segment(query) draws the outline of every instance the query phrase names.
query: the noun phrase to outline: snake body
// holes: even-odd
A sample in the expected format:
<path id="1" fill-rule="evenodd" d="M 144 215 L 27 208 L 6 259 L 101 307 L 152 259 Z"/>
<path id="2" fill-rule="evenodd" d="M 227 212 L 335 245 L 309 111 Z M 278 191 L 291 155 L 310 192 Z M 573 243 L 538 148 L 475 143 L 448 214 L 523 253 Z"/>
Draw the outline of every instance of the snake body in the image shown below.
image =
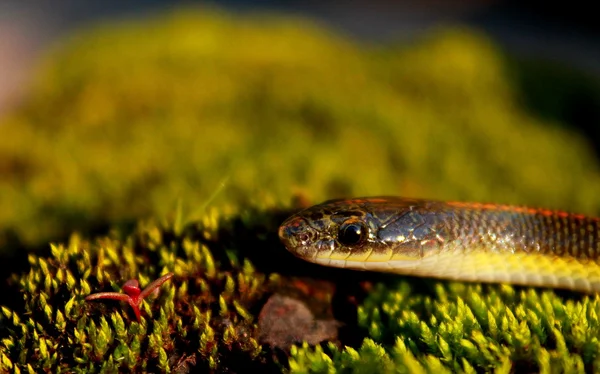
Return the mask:
<path id="1" fill-rule="evenodd" d="M 328 201 L 304 210 L 288 218 L 279 229 L 280 238 L 289 251 L 306 260 L 328 266 L 475 282 L 509 283 L 530 286 L 561 288 L 590 293 L 600 293 L 600 219 L 560 211 L 504 205 L 426 200 L 395 197 L 372 197 Z"/>

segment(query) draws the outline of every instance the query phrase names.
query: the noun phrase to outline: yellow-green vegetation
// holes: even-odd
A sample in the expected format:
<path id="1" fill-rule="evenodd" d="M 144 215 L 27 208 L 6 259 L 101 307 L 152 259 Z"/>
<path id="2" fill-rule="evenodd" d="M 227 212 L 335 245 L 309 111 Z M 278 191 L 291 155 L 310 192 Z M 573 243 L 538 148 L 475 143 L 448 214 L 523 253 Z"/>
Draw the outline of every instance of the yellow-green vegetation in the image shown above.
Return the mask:
<path id="1" fill-rule="evenodd" d="M 14 277 L 14 281 L 24 294 L 24 309 L 21 313 L 2 306 L 2 329 L 4 334 L 0 350 L 2 371 L 27 372 L 115 372 L 119 371 L 144 372 L 179 372 L 190 366 L 197 370 L 239 371 L 266 362 L 266 357 L 254 336 L 256 328 L 249 307 L 256 307 L 258 300 L 278 284 L 279 278 L 275 273 L 269 276 L 256 272 L 250 262 L 216 243 L 217 231 L 231 226 L 231 220 L 216 227 L 218 215 L 206 214 L 200 230 L 194 230 L 195 239 L 190 233 L 178 234 L 175 226 L 162 227 L 149 222 L 140 224 L 133 235 L 123 240 L 114 235 L 88 241 L 74 235 L 66 245 L 52 245 L 50 258 L 29 256 L 30 272 L 20 277 Z M 134 315 L 117 304 L 86 303 L 83 298 L 103 286 L 118 292 L 121 284 L 115 283 L 114 277 L 139 278 L 143 287 L 151 281 L 145 274 L 157 274 L 166 269 L 174 271 L 176 280 L 165 283 L 159 298 L 142 304 L 142 320 L 138 323 Z M 213 257 L 209 248 L 216 245 L 214 249 L 221 257 Z"/>
<path id="2" fill-rule="evenodd" d="M 359 345 L 342 340 L 316 347 L 297 345 L 282 357 L 256 340 L 257 315 L 269 294 L 289 286 L 294 275 L 335 280 L 317 267 L 294 262 L 277 241 L 276 230 L 297 192 L 314 202 L 338 196 L 384 194 L 522 204 L 600 214 L 599 164 L 585 139 L 557 119 L 542 118 L 524 104 L 511 62 L 486 38 L 468 30 L 441 30 L 411 46 L 362 47 L 302 20 L 261 15 L 239 17 L 198 9 L 78 33 L 51 52 L 23 105 L 2 119 L 0 134 L 0 253 L 31 250 L 58 239 L 50 253 L 31 252 L 27 269 L 14 274 L 7 294 L 23 293 L 5 302 L 0 315 L 0 371 L 20 372 L 99 371 L 184 371 L 189 367 L 222 371 L 254 368 L 259 371 L 290 369 L 295 372 L 372 371 L 426 372 L 433 371 L 598 371 L 600 300 L 579 295 L 506 287 L 417 282 L 397 277 L 374 277 L 375 286 L 356 310 Z M 125 305 L 114 302 L 86 304 L 83 297 L 98 291 L 118 291 L 125 279 L 138 278 L 142 287 L 169 270 L 175 273 L 155 300 L 145 301 L 140 324 Z"/>
<path id="3" fill-rule="evenodd" d="M 600 341 L 599 298 L 586 298 L 565 302 L 552 292 L 518 291 L 510 287 L 488 287 L 454 284 L 446 285 L 436 284 L 434 295 L 424 296 L 411 290 L 406 282 L 389 287 L 379 286 L 367 299 L 359 311 L 359 325 L 368 330 L 368 337 L 360 348 L 346 348 L 343 352 L 331 344 L 328 348 L 331 353 L 328 357 L 320 346 L 315 349 L 304 346 L 292 350 L 291 368 L 303 371 L 310 367 L 316 372 L 326 373 L 341 368 L 369 372 L 374 371 L 416 373 L 439 372 L 443 373 L 460 372 L 473 373 L 478 371 L 515 372 L 597 372 L 600 367 Z"/>

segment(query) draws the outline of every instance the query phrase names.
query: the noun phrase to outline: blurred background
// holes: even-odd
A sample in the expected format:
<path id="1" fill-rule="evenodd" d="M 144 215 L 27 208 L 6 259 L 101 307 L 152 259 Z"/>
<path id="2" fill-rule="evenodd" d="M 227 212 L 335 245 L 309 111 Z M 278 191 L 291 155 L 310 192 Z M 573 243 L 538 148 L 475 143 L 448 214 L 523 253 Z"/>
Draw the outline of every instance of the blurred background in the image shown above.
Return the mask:
<path id="1" fill-rule="evenodd" d="M 484 1 L 230 1 L 206 2 L 176 1 L 73 1 L 2 1 L 0 10 L 0 253 L 46 248 L 48 240 L 61 240 L 74 231 L 94 233 L 149 217 L 166 218 L 182 205 L 188 220 L 197 219 L 207 201 L 217 205 L 289 204 L 299 194 L 314 202 L 340 196 L 385 194 L 534 205 L 600 215 L 600 84 L 600 33 L 590 5 L 579 0 L 554 6 L 539 2 Z M 225 183 L 214 202 L 210 198 Z"/>
<path id="2" fill-rule="evenodd" d="M 298 15 L 319 21 L 337 31 L 358 39 L 380 42 L 390 40 L 411 40 L 442 24 L 466 25 L 483 32 L 508 51 L 524 56 L 561 62 L 590 72 L 596 75 L 600 75 L 600 53 L 598 38 L 599 29 L 591 5 L 583 1 L 575 1 L 568 4 L 553 5 L 534 1 L 496 1 L 492 0 L 450 1 L 391 1 L 387 0 L 326 2 L 316 1 L 232 0 L 210 1 L 186 1 L 136 0 L 125 3 L 114 0 L 103 1 L 91 0 L 84 3 L 73 0 L 60 0 L 51 3 L 39 0 L 24 2 L 8 0 L 0 3 L 0 53 L 3 57 L 0 61 L 0 109 L 3 109 L 17 97 L 32 65 L 48 46 L 62 37 L 92 24 L 123 19 L 137 18 L 194 4 L 204 4 L 234 12 L 267 11 Z"/>

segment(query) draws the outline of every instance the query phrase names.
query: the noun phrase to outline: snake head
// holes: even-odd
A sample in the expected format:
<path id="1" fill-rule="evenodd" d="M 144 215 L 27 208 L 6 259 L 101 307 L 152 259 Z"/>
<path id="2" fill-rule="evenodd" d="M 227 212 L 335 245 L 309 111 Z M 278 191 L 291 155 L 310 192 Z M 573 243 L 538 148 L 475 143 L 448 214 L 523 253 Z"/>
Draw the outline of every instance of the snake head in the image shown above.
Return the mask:
<path id="1" fill-rule="evenodd" d="M 366 269 L 376 266 L 383 267 L 391 261 L 402 262 L 402 266 L 412 266 L 425 255 L 438 251 L 442 244 L 440 232 L 446 236 L 444 224 L 440 217 L 444 214 L 439 207 L 432 207 L 437 203 L 411 199 L 377 197 L 342 200 L 331 200 L 299 212 L 284 221 L 279 230 L 280 239 L 289 251 L 300 258 L 325 265 Z"/>
<path id="2" fill-rule="evenodd" d="M 308 261 L 321 263 L 331 259 L 344 260 L 351 256 L 359 256 L 378 247 L 382 244 L 376 237 L 378 229 L 376 220 L 363 209 L 359 209 L 358 205 L 350 203 L 346 200 L 332 200 L 307 209 L 292 216 L 282 223 L 279 230 L 279 237 L 287 249 L 295 255 Z"/>

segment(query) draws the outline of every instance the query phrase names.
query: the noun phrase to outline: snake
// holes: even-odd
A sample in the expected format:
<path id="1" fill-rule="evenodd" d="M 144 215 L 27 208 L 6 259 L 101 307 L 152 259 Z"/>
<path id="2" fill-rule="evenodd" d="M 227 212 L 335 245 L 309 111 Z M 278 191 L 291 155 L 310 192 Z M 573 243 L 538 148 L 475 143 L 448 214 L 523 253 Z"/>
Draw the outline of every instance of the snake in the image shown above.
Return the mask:
<path id="1" fill-rule="evenodd" d="M 279 227 L 279 238 L 288 251 L 304 260 L 325 266 L 469 282 L 514 284 L 529 287 L 553 288 L 593 294 L 600 293 L 600 218 L 556 210 L 523 206 L 382 196 L 330 200 L 297 212 L 285 220 Z"/>

